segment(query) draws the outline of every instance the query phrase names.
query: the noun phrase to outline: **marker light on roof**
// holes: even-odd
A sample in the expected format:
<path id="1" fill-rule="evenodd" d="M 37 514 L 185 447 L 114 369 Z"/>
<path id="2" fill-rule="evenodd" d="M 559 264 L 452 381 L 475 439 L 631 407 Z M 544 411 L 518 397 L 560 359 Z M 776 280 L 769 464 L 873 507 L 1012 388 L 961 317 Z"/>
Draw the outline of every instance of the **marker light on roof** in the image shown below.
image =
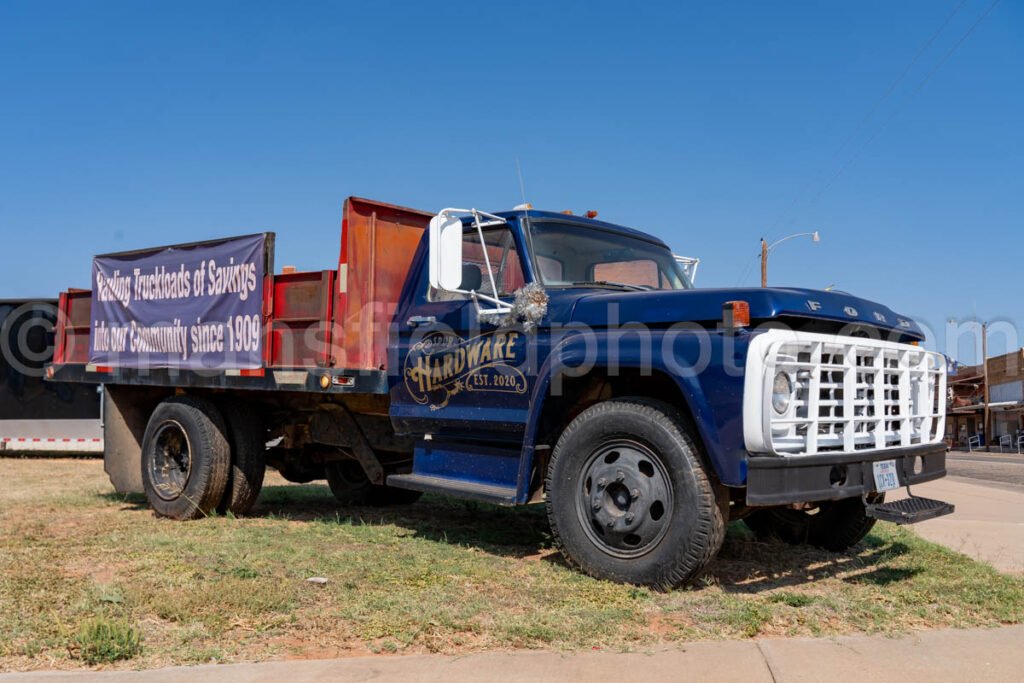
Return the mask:
<path id="1" fill-rule="evenodd" d="M 591 219 L 595 219 L 598 215 L 598 211 L 594 210 L 589 210 L 585 212 L 585 217 Z"/>

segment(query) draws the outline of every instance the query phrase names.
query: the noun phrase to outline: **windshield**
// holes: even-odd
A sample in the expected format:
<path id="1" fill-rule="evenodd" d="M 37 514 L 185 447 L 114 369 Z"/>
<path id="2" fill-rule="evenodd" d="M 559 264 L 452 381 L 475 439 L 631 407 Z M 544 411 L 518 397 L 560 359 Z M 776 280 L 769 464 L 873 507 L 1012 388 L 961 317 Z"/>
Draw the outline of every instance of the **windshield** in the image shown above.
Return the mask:
<path id="1" fill-rule="evenodd" d="M 672 290 L 693 288 L 668 248 L 644 239 L 598 228 L 591 228 L 569 223 L 530 221 L 530 231 L 537 269 L 543 285 L 556 287 L 589 286 L 621 287 L 627 289 L 653 289 Z"/>

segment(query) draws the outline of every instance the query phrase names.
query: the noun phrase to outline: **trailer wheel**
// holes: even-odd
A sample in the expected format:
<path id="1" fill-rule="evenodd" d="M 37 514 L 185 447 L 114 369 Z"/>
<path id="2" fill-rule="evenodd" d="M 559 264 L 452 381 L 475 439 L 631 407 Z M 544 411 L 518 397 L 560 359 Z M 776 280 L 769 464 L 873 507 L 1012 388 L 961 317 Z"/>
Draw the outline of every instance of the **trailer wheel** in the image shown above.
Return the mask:
<path id="1" fill-rule="evenodd" d="M 226 419 L 228 436 L 231 450 L 231 465 L 229 481 L 217 511 L 223 514 L 229 512 L 239 516 L 249 512 L 257 500 L 263 485 L 266 468 L 265 462 L 266 442 L 265 428 L 260 415 L 250 406 L 242 406 L 232 403 L 222 404 L 222 411 Z"/>
<path id="2" fill-rule="evenodd" d="M 413 504 L 422 496 L 422 492 L 371 484 L 360 464 L 352 460 L 331 461 L 325 465 L 326 478 L 333 494 L 340 503 L 347 506 L 358 506 L 362 505 L 380 507 Z"/>
<path id="3" fill-rule="evenodd" d="M 876 520 L 866 515 L 863 501 L 858 496 L 834 501 L 822 501 L 815 507 L 803 510 L 784 508 L 771 508 L 759 510 L 745 517 L 743 521 L 759 539 L 776 539 L 792 545 L 808 544 L 836 552 L 845 551 L 863 539 L 873 527 Z M 884 494 L 869 494 L 869 502 L 874 503 L 884 502 Z"/>
<path id="4" fill-rule="evenodd" d="M 555 543 L 570 564 L 595 577 L 667 590 L 694 579 L 716 555 L 724 539 L 725 523 L 714 486 L 701 462 L 698 445 L 676 410 L 664 403 L 635 398 L 603 402 L 586 409 L 563 432 L 552 453 L 546 480 L 548 516 Z"/>
<path id="5" fill-rule="evenodd" d="M 158 515 L 180 520 L 192 519 L 209 514 L 223 498 L 230 472 L 230 449 L 223 418 L 212 402 L 199 398 L 180 396 L 164 400 L 154 410 L 147 424 L 142 445 L 142 480 L 147 499 Z"/>

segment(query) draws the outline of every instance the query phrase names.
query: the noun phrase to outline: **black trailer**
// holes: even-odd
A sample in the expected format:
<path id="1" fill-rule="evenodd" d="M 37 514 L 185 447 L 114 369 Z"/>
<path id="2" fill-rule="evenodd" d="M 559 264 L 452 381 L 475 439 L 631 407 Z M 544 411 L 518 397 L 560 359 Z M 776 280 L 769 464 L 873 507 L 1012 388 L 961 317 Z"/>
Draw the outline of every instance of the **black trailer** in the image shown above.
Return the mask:
<path id="1" fill-rule="evenodd" d="M 57 318 L 57 301 L 52 299 L 0 299 L 0 451 L 20 452 L 102 453 L 101 398 L 96 386 L 76 383 L 53 383 L 44 381 L 45 366 L 52 361 L 54 345 L 54 328 Z"/>

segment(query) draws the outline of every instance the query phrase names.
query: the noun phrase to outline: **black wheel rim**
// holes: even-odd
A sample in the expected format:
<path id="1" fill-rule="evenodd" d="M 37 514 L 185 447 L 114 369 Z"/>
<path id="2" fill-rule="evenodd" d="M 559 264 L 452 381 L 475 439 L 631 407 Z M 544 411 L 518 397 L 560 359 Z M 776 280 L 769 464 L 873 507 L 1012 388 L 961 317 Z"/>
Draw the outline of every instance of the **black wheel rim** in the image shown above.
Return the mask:
<path id="1" fill-rule="evenodd" d="M 192 463 L 190 442 L 187 434 L 181 424 L 173 420 L 167 420 L 159 426 L 154 437 L 153 455 L 150 470 L 155 492 L 160 498 L 169 501 L 179 498 L 183 493 L 189 481 Z"/>
<path id="2" fill-rule="evenodd" d="M 660 457 L 646 445 L 630 439 L 620 439 L 604 444 L 589 456 L 583 467 L 580 485 L 576 498 L 576 507 L 580 522 L 586 534 L 597 547 L 611 556 L 622 558 L 633 558 L 652 551 L 666 534 L 672 517 L 674 502 L 670 477 Z"/>

